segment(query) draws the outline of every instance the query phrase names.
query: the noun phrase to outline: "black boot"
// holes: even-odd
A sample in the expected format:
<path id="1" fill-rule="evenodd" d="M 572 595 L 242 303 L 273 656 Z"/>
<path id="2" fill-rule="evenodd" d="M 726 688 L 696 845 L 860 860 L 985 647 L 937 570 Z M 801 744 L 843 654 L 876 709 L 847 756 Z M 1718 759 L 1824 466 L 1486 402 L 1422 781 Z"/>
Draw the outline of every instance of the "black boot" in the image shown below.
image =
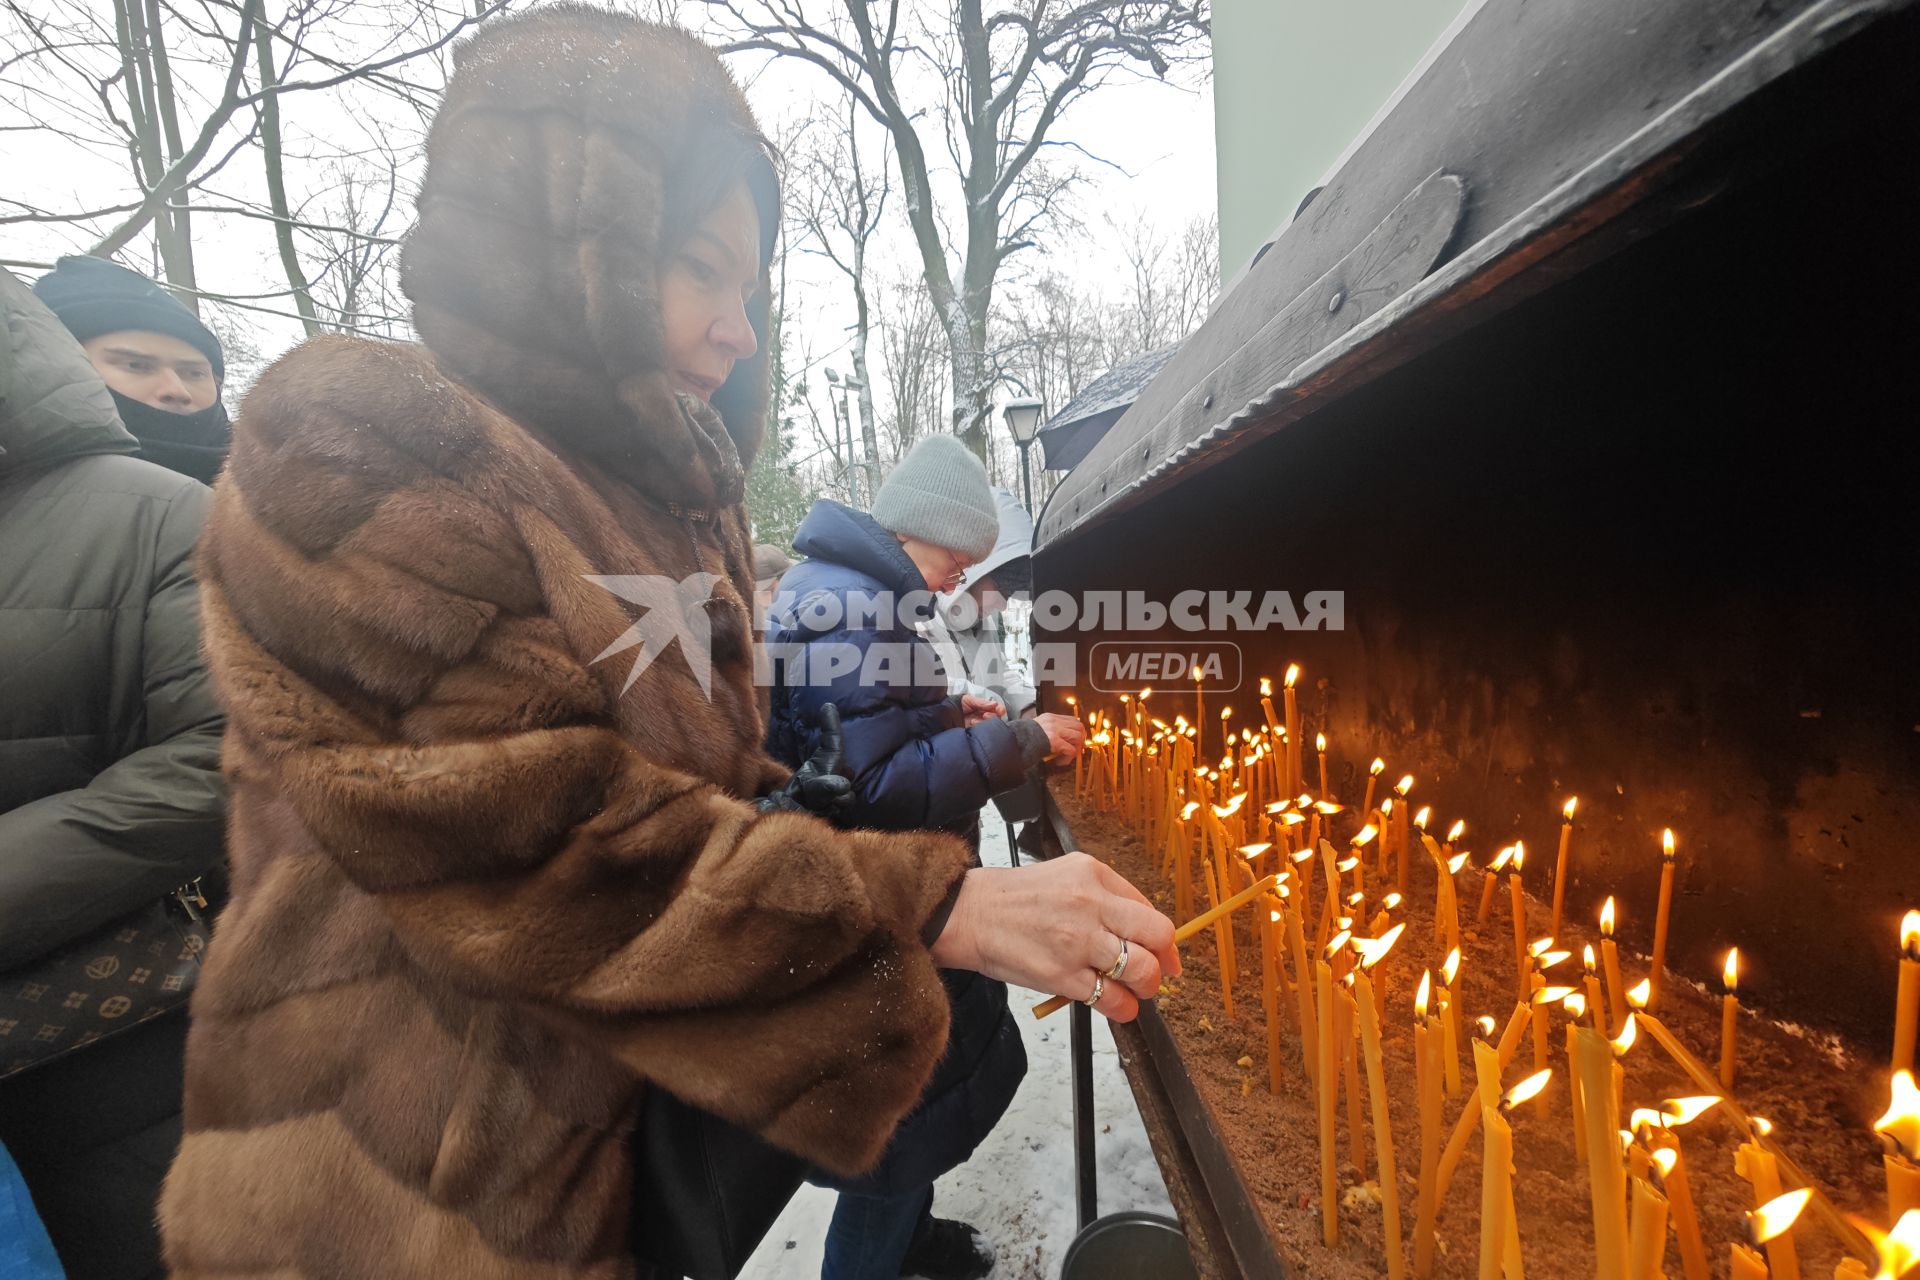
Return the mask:
<path id="1" fill-rule="evenodd" d="M 968 1224 L 929 1216 L 922 1220 L 902 1262 L 901 1273 L 903 1277 L 917 1277 L 921 1280 L 983 1280 L 993 1269 L 995 1255 L 992 1247 L 981 1234 Z"/>

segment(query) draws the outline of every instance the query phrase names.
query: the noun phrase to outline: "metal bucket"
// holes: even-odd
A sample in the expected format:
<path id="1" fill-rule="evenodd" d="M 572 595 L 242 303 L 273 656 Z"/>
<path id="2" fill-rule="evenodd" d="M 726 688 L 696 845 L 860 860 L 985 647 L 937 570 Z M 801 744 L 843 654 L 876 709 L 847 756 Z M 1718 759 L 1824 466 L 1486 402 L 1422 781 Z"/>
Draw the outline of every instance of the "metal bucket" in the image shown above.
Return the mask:
<path id="1" fill-rule="evenodd" d="M 1060 1280 L 1196 1280 L 1197 1276 L 1182 1230 L 1176 1220 L 1152 1213 L 1129 1211 L 1104 1216 L 1091 1223 L 1077 1235 L 1065 1254 Z"/>

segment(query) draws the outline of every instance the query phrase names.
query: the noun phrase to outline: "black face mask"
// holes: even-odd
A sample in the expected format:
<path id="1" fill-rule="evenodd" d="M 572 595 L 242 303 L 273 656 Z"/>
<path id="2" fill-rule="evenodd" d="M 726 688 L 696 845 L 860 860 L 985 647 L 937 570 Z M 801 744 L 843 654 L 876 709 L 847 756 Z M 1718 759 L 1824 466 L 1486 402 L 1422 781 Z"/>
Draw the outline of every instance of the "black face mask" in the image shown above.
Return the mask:
<path id="1" fill-rule="evenodd" d="M 116 392 L 111 393 L 123 423 L 140 444 L 139 457 L 211 485 L 226 456 L 231 438 L 230 422 L 223 404 L 217 398 L 212 406 L 194 413 L 182 414 L 157 409 Z"/>

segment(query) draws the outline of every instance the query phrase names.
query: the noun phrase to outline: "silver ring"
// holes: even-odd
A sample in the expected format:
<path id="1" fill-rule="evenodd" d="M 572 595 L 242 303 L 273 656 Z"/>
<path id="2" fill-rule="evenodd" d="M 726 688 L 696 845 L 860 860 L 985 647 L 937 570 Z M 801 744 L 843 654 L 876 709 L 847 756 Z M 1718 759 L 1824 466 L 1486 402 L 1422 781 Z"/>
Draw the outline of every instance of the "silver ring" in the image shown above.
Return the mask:
<path id="1" fill-rule="evenodd" d="M 1089 1008 L 1095 1007 L 1103 995 L 1105 979 L 1104 975 L 1096 973 L 1094 986 L 1092 994 L 1082 1002 Z"/>
<path id="2" fill-rule="evenodd" d="M 1118 981 L 1122 980 L 1125 971 L 1129 961 L 1129 942 L 1123 938 L 1120 952 L 1118 958 L 1110 968 L 1105 971 L 1105 977 Z"/>

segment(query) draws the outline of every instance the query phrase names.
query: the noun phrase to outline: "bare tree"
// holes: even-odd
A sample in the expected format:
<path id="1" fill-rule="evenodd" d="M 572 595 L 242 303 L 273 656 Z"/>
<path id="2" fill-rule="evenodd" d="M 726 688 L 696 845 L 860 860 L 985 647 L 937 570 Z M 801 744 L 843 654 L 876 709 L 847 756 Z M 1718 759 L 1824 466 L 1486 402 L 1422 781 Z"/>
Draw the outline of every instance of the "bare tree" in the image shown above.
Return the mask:
<path id="1" fill-rule="evenodd" d="M 945 414 L 948 361 L 945 349 L 945 332 L 921 278 L 905 276 L 883 291 L 887 321 L 881 330 L 881 362 L 889 412 L 882 420 L 882 430 L 887 442 L 889 466 L 923 435 L 938 429 Z"/>
<path id="2" fill-rule="evenodd" d="M 1041 161 L 1063 116 L 1087 93 L 1121 75 L 1165 76 L 1175 64 L 1202 61 L 1208 54 L 1207 0 L 997 0 L 989 10 L 986 0 L 703 0 L 729 50 L 756 50 L 801 60 L 831 77 L 891 138 L 908 221 L 932 303 L 946 336 L 953 401 L 951 425 L 984 458 L 996 375 L 988 344 L 988 321 L 999 271 L 1012 255 L 1030 246 L 1057 212 L 1076 174 Z M 958 180 L 958 192 L 943 204 L 935 188 L 944 155 Z M 936 82 L 942 91 L 931 107 L 913 98 L 906 85 L 915 80 Z"/>

